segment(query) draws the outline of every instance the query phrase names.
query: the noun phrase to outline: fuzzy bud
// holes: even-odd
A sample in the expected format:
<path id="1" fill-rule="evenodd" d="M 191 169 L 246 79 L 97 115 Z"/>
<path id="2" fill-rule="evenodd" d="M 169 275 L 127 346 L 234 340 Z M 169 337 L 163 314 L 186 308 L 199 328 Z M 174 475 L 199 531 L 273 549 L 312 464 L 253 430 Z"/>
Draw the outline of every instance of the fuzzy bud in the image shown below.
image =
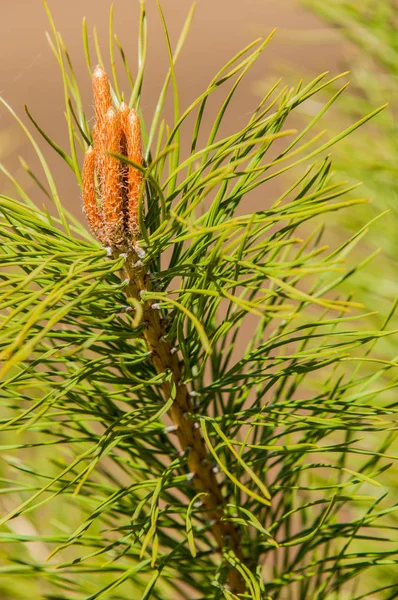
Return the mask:
<path id="1" fill-rule="evenodd" d="M 125 118 L 122 124 L 122 130 L 126 138 L 127 146 L 127 157 L 129 161 L 141 166 L 143 163 L 142 146 L 141 127 L 139 117 L 136 110 L 132 109 Z M 135 238 L 139 230 L 138 219 L 139 202 L 142 179 L 142 172 L 133 166 L 129 164 L 128 177 L 128 195 L 127 218 L 127 228 Z M 138 258 L 143 258 L 140 254 Z"/>
<path id="2" fill-rule="evenodd" d="M 111 241 L 113 245 L 118 246 L 122 244 L 124 240 L 124 217 L 123 204 L 121 192 L 120 168 L 120 164 L 119 160 L 109 154 L 112 153 L 120 153 L 120 130 L 119 121 L 117 113 L 113 107 L 110 107 L 105 116 L 105 149 L 103 157 L 103 179 L 101 192 L 102 198 L 103 217 L 105 225 L 107 236 Z"/>
<path id="3" fill-rule="evenodd" d="M 141 167 L 143 161 L 140 120 L 137 112 L 129 107 L 123 102 L 117 110 L 113 107 L 108 77 L 103 67 L 99 65 L 94 70 L 92 80 L 96 123 L 93 129 L 93 147 L 87 151 L 83 168 L 83 193 L 84 207 L 90 227 L 98 239 L 105 245 L 109 245 L 112 250 L 135 246 L 139 230 L 138 210 L 142 180 L 142 173 L 136 168 L 111 155 L 120 154 Z M 139 259 L 144 259 L 145 251 L 137 246 L 136 252 Z"/>
<path id="4" fill-rule="evenodd" d="M 102 244 L 106 244 L 106 237 L 104 229 L 104 225 L 97 202 L 95 179 L 95 153 L 91 145 L 85 153 L 82 175 L 82 185 L 84 210 L 90 227 L 93 233 Z"/>

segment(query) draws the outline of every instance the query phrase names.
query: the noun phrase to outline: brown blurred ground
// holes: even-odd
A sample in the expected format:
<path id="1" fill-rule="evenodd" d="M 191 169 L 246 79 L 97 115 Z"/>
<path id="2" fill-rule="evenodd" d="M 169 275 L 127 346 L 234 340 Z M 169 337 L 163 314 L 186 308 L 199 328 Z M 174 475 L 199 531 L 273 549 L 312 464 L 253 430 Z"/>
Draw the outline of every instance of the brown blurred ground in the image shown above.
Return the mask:
<path id="1" fill-rule="evenodd" d="M 241 125 L 255 104 L 256 82 L 275 76 L 287 64 L 296 66 L 297 79 L 290 73 L 286 80 L 292 85 L 303 75 L 336 69 L 341 51 L 338 45 L 321 39 L 317 44 L 305 42 L 304 31 L 313 31 L 325 26 L 295 0 L 198 0 L 195 20 L 177 69 L 180 91 L 181 106 L 184 107 L 203 91 L 214 74 L 233 54 L 258 36 L 267 35 L 274 27 L 278 28 L 277 34 L 265 53 L 246 78 L 246 85 L 240 87 L 233 105 L 227 116 L 225 127 L 232 128 L 235 120 Z M 64 116 L 62 84 L 59 69 L 49 47 L 44 32 L 50 28 L 40 0 L 0 0 L 0 93 L 27 123 L 23 105 L 28 104 L 30 111 L 47 132 L 62 146 L 68 144 Z M 71 0 L 67 3 L 57 0 L 48 0 L 58 30 L 62 33 L 72 58 L 88 115 L 92 113 L 90 83 L 82 50 L 81 31 L 82 17 L 86 16 L 90 29 L 96 24 L 105 54 L 108 47 L 108 19 L 110 0 Z M 155 0 L 147 0 L 150 42 L 143 111 L 149 120 L 167 68 L 167 56 Z M 136 56 L 136 41 L 139 6 L 138 0 L 115 0 L 115 29 L 133 66 Z M 0 111 L 0 131 L 8 133 L 0 151 L 0 155 L 14 175 L 19 169 L 17 157 L 20 153 L 33 165 L 33 155 L 21 133 L 3 107 Z M 46 153 L 61 193 L 61 198 L 77 216 L 81 214 L 79 191 L 71 174 L 58 156 L 47 149 Z M 162 4 L 170 30 L 171 40 L 175 42 L 191 3 L 189 0 L 163 0 Z M 27 189 L 41 202 L 43 200 L 28 182 Z M 1 191 L 9 191 L 9 184 L 1 179 Z"/>

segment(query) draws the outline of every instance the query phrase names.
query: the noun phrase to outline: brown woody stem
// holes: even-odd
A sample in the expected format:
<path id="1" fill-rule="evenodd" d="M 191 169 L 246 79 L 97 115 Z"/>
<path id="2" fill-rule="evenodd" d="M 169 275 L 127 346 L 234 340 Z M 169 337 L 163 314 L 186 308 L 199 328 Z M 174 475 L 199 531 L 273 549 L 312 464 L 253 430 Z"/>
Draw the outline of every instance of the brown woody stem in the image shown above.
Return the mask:
<path id="1" fill-rule="evenodd" d="M 152 308 L 153 301 L 149 300 L 143 300 L 143 320 L 147 323 L 143 335 L 157 373 L 170 373 L 175 384 L 176 394 L 174 402 L 170 409 L 169 414 L 173 424 L 177 427 L 176 432 L 181 449 L 187 456 L 188 467 L 193 476 L 193 482 L 197 490 L 207 493 L 203 498 L 204 509 L 212 524 L 211 530 L 220 552 L 226 544 L 231 548 L 239 560 L 243 562 L 239 531 L 234 524 L 223 519 L 224 515 L 223 506 L 226 500 L 213 470 L 211 458 L 199 429 L 195 426 L 196 422 L 190 416 L 193 411 L 191 399 L 186 385 L 183 381 L 183 374 L 177 352 L 172 352 L 172 344 L 165 339 L 167 332 L 166 328 L 158 310 Z M 141 292 L 150 292 L 150 284 L 146 268 L 137 264 L 136 257 L 129 255 L 126 260 L 123 270 L 123 278 L 129 282 L 125 292 L 127 297 L 141 301 Z M 243 593 L 246 588 L 244 580 L 236 568 L 231 568 L 228 578 L 229 587 L 236 593 Z M 166 381 L 162 385 L 163 395 L 166 401 L 171 397 L 172 389 L 170 381 Z"/>

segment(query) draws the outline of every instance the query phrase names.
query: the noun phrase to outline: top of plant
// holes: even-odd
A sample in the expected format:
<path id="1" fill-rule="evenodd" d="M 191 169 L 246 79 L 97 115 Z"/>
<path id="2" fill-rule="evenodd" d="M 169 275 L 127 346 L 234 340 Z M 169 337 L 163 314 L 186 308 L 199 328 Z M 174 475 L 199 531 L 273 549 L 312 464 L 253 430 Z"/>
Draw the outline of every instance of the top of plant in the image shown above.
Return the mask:
<path id="1" fill-rule="evenodd" d="M 141 2 L 138 63 L 135 73 L 130 68 L 110 18 L 110 58 L 113 84 L 108 88 L 114 109 L 97 115 L 97 128 L 94 136 L 85 115 L 73 66 L 48 11 L 52 32 L 51 45 L 62 72 L 70 150 L 62 150 L 27 113 L 36 128 L 70 167 L 81 185 L 82 153 L 96 159 L 97 184 L 89 165 L 89 180 L 102 198 L 110 196 L 101 160 L 117 166 L 119 178 L 136 176 L 134 195 L 126 191 L 122 212 L 115 221 L 107 219 L 98 237 L 131 236 L 131 248 L 125 253 L 117 241 L 112 255 L 94 241 L 81 223 L 68 214 L 38 143 L 11 107 L 38 154 L 46 182 L 33 175 L 46 195 L 55 204 L 56 216 L 37 207 L 10 173 L 19 199 L 0 195 L 2 254 L 1 319 L 2 427 L 7 471 L 2 480 L 7 503 L 0 539 L 8 545 L 1 586 L 4 597 L 25 598 L 336 598 L 340 589 L 349 599 L 367 597 L 374 584 L 364 590 L 358 576 L 369 567 L 396 563 L 395 508 L 386 496 L 396 408 L 390 393 L 396 385 L 396 376 L 384 384 L 396 361 L 377 354 L 377 340 L 391 334 L 388 323 L 395 306 L 379 331 L 361 329 L 361 307 L 351 297 L 341 298 L 339 283 L 351 277 L 369 260 L 345 270 L 344 261 L 366 231 L 365 227 L 333 250 L 322 243 L 322 218 L 339 209 L 357 210 L 363 199 L 343 198 L 348 186 L 332 181 L 328 149 L 377 113 L 380 108 L 324 143 L 310 132 L 347 86 L 343 85 L 300 132 L 286 128 L 290 112 L 339 79 L 323 74 L 307 84 L 281 88 L 280 81 L 265 95 L 244 126 L 223 138 L 220 126 L 237 87 L 272 38 L 253 42 L 235 56 L 212 78 L 206 90 L 186 109 L 180 110 L 175 66 L 193 16 L 192 8 L 173 52 L 160 5 L 170 66 L 151 123 L 146 122 L 139 106 L 144 82 L 147 42 L 145 5 Z M 137 128 L 141 122 L 143 151 L 135 155 L 97 142 L 99 115 L 131 110 Z M 272 200 L 267 195 L 256 212 L 245 210 L 246 195 L 271 180 L 284 177 L 284 192 Z M 193 446 L 182 441 L 185 424 L 177 427 L 177 438 L 168 422 L 185 419 L 204 453 L 206 474 L 193 470 Z M 208 98 L 222 85 L 228 90 L 208 133 L 201 131 Z M 95 34 L 96 57 L 92 58 L 85 21 L 82 35 L 90 78 L 95 64 L 104 65 Z M 115 52 L 118 50 L 131 88 L 126 96 L 119 90 Z M 166 123 L 162 112 L 167 94 L 171 90 L 175 109 L 172 123 Z M 190 139 L 190 154 L 182 158 L 180 139 Z M 147 336 L 158 327 L 162 351 Z M 167 354 L 168 369 L 158 366 L 156 352 Z M 102 215 L 94 193 L 90 205 L 97 220 Z M 385 570 L 386 595 L 394 584 L 390 570 Z M 176 414 L 181 393 L 189 410 Z M 220 503 L 209 508 L 209 485 Z M 244 591 L 231 583 L 231 573 L 237 573 Z"/>

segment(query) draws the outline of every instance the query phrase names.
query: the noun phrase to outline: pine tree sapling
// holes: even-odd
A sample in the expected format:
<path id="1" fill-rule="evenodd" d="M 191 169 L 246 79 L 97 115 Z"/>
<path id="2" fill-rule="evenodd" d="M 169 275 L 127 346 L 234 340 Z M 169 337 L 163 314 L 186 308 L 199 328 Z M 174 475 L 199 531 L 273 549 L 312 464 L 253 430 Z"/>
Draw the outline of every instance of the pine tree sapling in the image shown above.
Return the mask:
<path id="1" fill-rule="evenodd" d="M 51 46 L 62 72 L 70 147 L 66 151 L 50 138 L 27 110 L 32 125 L 65 162 L 76 179 L 90 231 L 68 211 L 36 138 L 5 102 L 1 100 L 26 133 L 38 156 L 43 175 L 26 168 L 48 203 L 42 210 L 7 169 L 1 168 L 18 196 L 0 194 L 1 278 L 0 282 L 2 481 L 0 596 L 6 598 L 141 600 L 191 598 L 197 600 L 324 600 L 375 598 L 393 598 L 397 588 L 390 569 L 397 563 L 396 506 L 389 496 L 388 470 L 394 460 L 397 360 L 380 352 L 378 342 L 394 333 L 389 326 L 396 304 L 378 330 L 366 327 L 366 312 L 352 294 L 344 298 L 341 286 L 368 264 L 351 262 L 351 252 L 365 233 L 365 227 L 333 249 L 327 246 L 329 213 L 345 209 L 357 212 L 366 199 L 345 196 L 352 188 L 333 179 L 328 149 L 381 111 L 377 109 L 326 142 L 311 132 L 347 86 L 343 84 L 299 132 L 287 126 L 291 112 L 340 80 L 325 74 L 291 89 L 278 83 L 267 92 L 243 126 L 228 134 L 222 133 L 223 118 L 248 70 L 262 55 L 272 36 L 249 44 L 220 69 L 203 93 L 181 113 L 175 68 L 194 13 L 191 9 L 174 51 L 160 6 L 169 68 L 151 121 L 142 109 L 148 40 L 145 4 L 140 2 L 138 68 L 131 69 L 120 41 L 114 34 L 111 8 L 109 79 L 94 29 L 94 58 L 84 20 L 83 45 L 94 98 L 94 116 L 85 113 L 71 58 L 46 6 L 52 32 Z M 388 565 L 386 580 L 374 587 L 361 574 Z M 209 100 L 222 86 L 229 89 L 214 115 Z M 166 122 L 165 103 L 170 94 L 174 108 L 172 122 Z M 247 197 L 253 192 L 259 195 L 255 212 L 248 211 Z M 120 67 L 131 90 L 121 93 Z M 286 187 L 278 196 L 271 182 L 276 179 Z"/>

